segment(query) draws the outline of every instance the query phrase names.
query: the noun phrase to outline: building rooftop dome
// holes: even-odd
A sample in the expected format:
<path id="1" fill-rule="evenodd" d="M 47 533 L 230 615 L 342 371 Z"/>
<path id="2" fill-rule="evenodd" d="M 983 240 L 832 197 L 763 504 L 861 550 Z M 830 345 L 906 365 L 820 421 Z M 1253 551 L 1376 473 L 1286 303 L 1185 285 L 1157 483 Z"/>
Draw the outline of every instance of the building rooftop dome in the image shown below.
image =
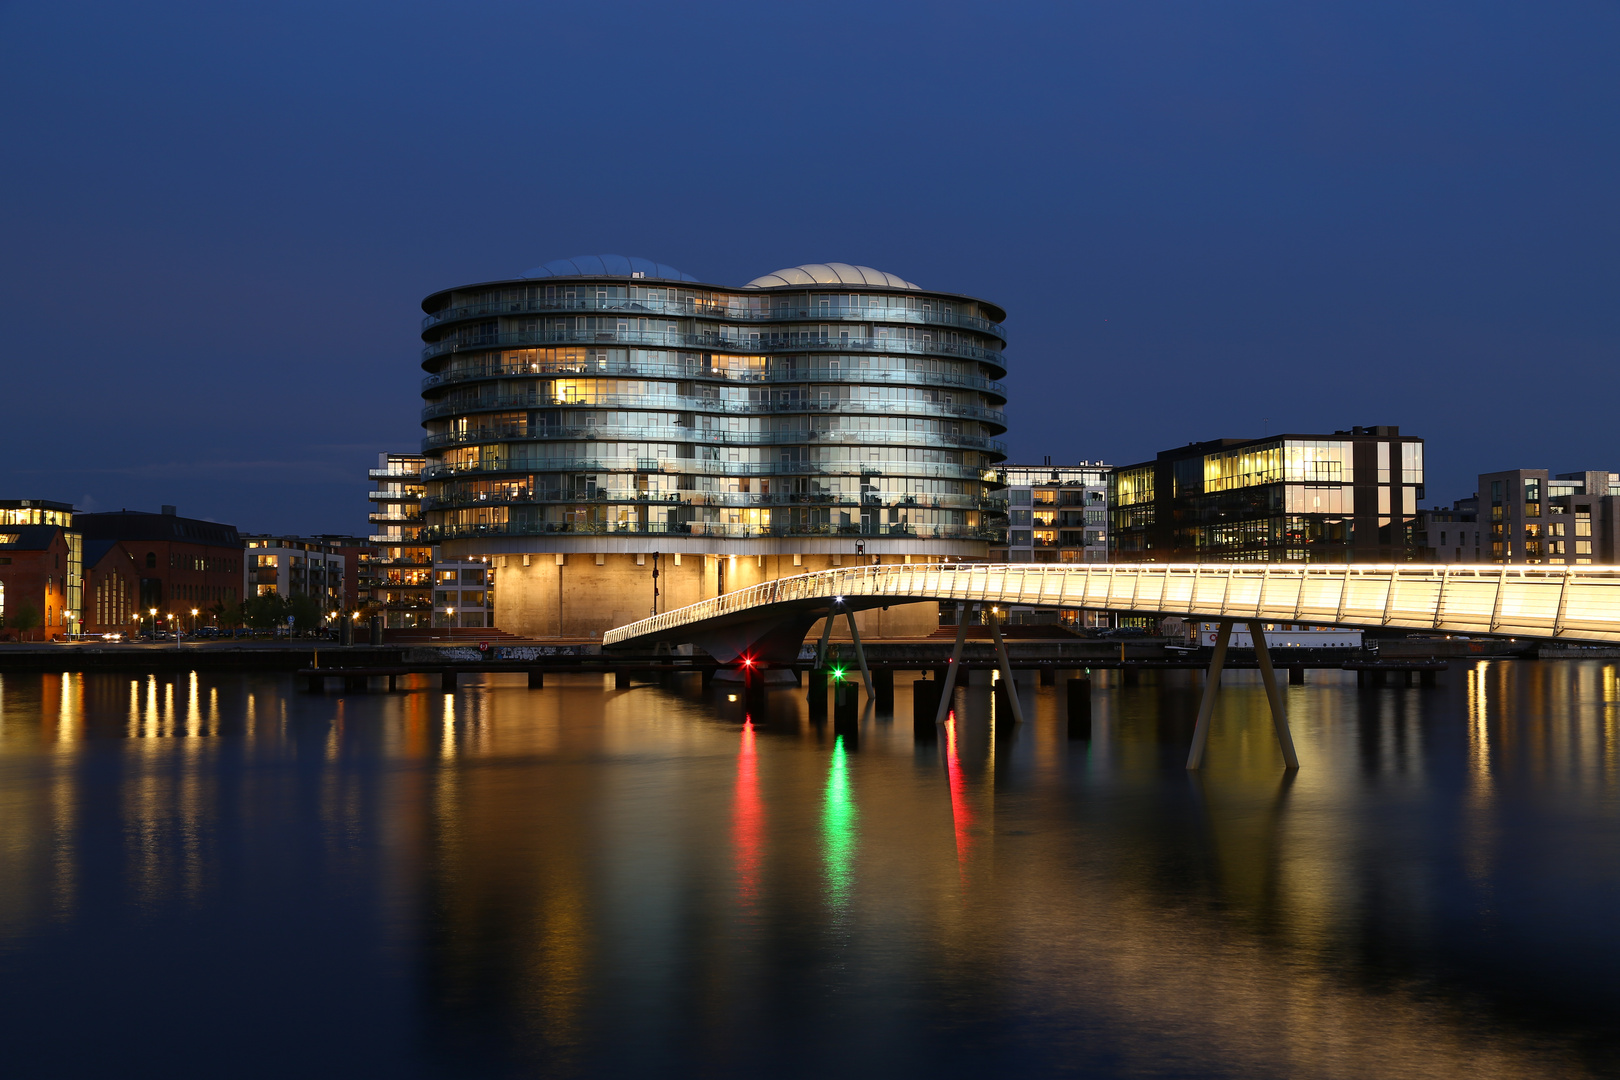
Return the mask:
<path id="1" fill-rule="evenodd" d="M 631 277 L 640 276 L 649 278 L 695 282 L 697 279 L 670 266 L 642 258 L 605 254 L 553 260 L 525 271 L 521 276 L 528 279 L 555 277 L 591 277 L 604 276 Z"/>
<path id="2" fill-rule="evenodd" d="M 831 263 L 805 264 L 777 271 L 752 280 L 744 287 L 750 289 L 813 285 L 843 285 L 879 287 L 920 291 L 921 287 L 897 276 L 869 267 L 835 262 Z"/>

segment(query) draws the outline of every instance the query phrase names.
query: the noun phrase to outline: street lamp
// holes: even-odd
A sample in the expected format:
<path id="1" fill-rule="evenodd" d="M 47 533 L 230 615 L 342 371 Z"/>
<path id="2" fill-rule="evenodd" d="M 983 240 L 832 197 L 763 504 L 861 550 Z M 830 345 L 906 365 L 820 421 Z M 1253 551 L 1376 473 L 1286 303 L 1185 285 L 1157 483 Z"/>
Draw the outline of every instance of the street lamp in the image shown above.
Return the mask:
<path id="1" fill-rule="evenodd" d="M 154 607 L 148 610 L 153 621 L 152 622 L 153 637 L 155 638 L 157 631 L 157 619 L 158 609 Z"/>
<path id="2" fill-rule="evenodd" d="M 190 613 L 192 620 L 192 633 L 195 635 L 197 628 L 197 618 L 199 614 L 199 609 L 195 608 L 190 609 Z"/>

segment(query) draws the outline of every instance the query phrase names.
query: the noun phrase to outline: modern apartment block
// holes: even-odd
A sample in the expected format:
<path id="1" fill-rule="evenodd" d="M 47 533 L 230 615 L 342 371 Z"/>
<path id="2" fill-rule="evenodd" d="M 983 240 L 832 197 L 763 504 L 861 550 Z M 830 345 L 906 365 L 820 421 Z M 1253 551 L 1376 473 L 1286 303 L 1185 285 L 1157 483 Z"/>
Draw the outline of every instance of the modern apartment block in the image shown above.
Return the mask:
<path id="1" fill-rule="evenodd" d="M 1550 475 L 1547 470 L 1519 469 L 1480 474 L 1477 494 L 1479 525 L 1488 531 L 1489 561 L 1504 564 L 1613 564 L 1620 560 L 1620 472 L 1586 471 Z"/>
<path id="2" fill-rule="evenodd" d="M 369 471 L 372 532 L 368 538 L 376 548 L 360 567 L 359 583 L 362 604 L 383 618 L 386 628 L 426 627 L 432 624 L 435 587 L 432 545 L 422 539 L 423 470 L 427 460 L 422 454 L 378 454 L 378 467 Z"/>
<path id="3" fill-rule="evenodd" d="M 1003 485 L 1007 506 L 1006 546 L 990 548 L 990 561 L 1052 563 L 1103 562 L 1107 560 L 1108 509 L 1107 500 L 1109 466 L 1099 462 L 1083 462 L 1076 466 L 1054 466 L 1048 463 L 1038 466 L 1004 464 L 997 469 L 997 479 Z"/>
<path id="4" fill-rule="evenodd" d="M 433 627 L 494 627 L 495 591 L 496 570 L 484 561 L 456 562 L 436 561 L 433 568 Z"/>
<path id="5" fill-rule="evenodd" d="M 1259 439 L 1226 439 L 1195 443 L 1158 453 L 1156 460 L 1116 468 L 1110 475 L 1110 554 L 1115 561 L 1194 562 L 1399 562 L 1420 560 L 1424 549 L 1417 543 L 1418 502 L 1424 495 L 1423 441 L 1392 426 L 1358 427 L 1328 435 L 1289 434 Z"/>
<path id="6" fill-rule="evenodd" d="M 1006 547 L 992 547 L 989 552 L 990 561 L 1046 563 L 1099 563 L 1107 561 L 1108 506 L 1107 501 L 1109 465 L 1087 461 L 1074 466 L 1053 466 L 1049 458 L 1040 466 L 1005 464 L 996 469 L 1007 503 Z M 1107 613 L 1055 608 L 1045 609 L 1014 607 L 1008 613 L 1010 623 L 1063 623 L 1093 627 L 1111 625 Z"/>
<path id="7" fill-rule="evenodd" d="M 346 558 L 337 547 L 314 538 L 250 534 L 242 536 L 245 546 L 244 556 L 243 597 L 279 595 L 285 598 L 308 596 L 318 601 L 325 612 L 345 610 L 343 591 Z"/>
<path id="8" fill-rule="evenodd" d="M 702 283 L 666 265 L 613 255 L 550 262 L 516 278 L 446 289 L 423 300 L 424 540 L 464 566 L 485 559 L 500 576 L 497 619 L 502 629 L 532 637 L 589 637 L 648 614 L 778 577 L 852 563 L 982 560 L 1001 527 L 996 465 L 1004 458 L 1004 311 L 977 298 L 928 290 L 892 274 L 844 263 L 808 264 L 764 275 L 739 288 Z M 935 629 L 936 605 L 915 604 L 861 613 L 863 634 L 904 637 Z"/>

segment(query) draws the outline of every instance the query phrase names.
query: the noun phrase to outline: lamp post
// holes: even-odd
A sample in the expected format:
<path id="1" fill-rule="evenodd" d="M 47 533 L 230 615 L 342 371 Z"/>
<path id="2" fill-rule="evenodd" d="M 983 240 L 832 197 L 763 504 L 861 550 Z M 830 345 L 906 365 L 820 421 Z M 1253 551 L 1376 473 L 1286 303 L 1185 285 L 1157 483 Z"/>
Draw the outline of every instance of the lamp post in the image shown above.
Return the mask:
<path id="1" fill-rule="evenodd" d="M 199 609 L 193 607 L 190 612 L 192 622 L 191 631 L 195 636 L 197 629 L 197 620 L 199 613 Z"/>
<path id="2" fill-rule="evenodd" d="M 157 631 L 157 619 L 158 609 L 154 607 L 148 610 L 152 620 L 152 631 L 154 639 L 155 639 Z"/>

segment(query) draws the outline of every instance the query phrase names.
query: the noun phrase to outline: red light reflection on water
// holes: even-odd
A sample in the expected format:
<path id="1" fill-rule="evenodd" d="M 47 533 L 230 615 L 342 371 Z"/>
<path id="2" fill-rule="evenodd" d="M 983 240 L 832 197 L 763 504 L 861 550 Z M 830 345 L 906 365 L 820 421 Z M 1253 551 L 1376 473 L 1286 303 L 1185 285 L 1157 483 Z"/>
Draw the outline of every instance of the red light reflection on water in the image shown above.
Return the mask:
<path id="1" fill-rule="evenodd" d="M 959 865 L 959 874 L 964 888 L 967 883 L 967 866 L 971 858 L 973 815 L 967 799 L 966 783 L 958 752 L 956 718 L 953 710 L 948 716 L 945 724 L 946 742 L 946 764 Z"/>
<path id="2" fill-rule="evenodd" d="M 758 785 L 755 733 L 749 717 L 742 728 L 733 816 L 733 836 L 739 899 L 750 905 L 757 899 L 762 844 L 763 810 Z"/>

